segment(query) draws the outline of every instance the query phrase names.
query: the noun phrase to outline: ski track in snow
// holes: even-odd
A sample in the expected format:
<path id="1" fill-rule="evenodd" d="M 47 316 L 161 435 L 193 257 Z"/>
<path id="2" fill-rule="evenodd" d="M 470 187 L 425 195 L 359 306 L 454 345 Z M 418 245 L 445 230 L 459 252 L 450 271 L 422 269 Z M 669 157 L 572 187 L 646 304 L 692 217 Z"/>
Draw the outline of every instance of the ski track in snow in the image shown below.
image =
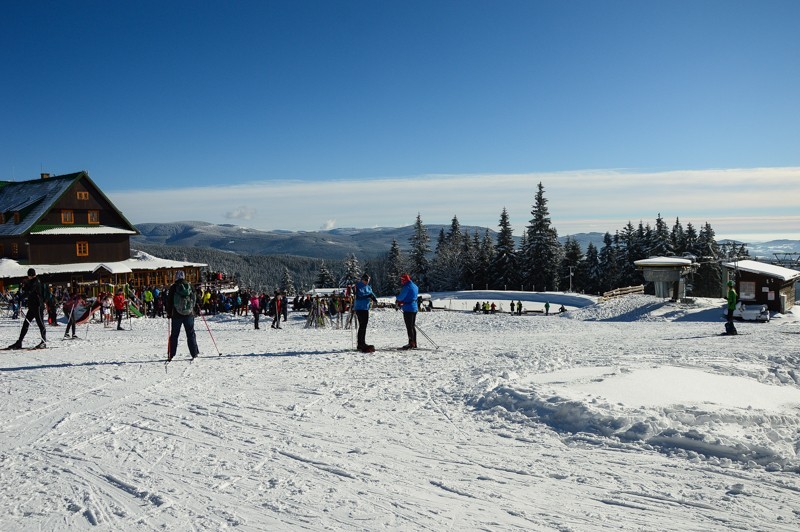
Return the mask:
<path id="1" fill-rule="evenodd" d="M 86 341 L 58 342 L 62 328 L 48 328 L 50 350 L 4 353 L 0 359 L 2 406 L 0 419 L 0 530 L 217 530 L 234 527 L 243 530 L 795 530 L 800 529 L 800 479 L 787 458 L 783 471 L 714 456 L 707 441 L 702 452 L 625 439 L 591 430 L 598 417 L 573 432 L 541 413 L 541 407 L 559 403 L 529 379 L 565 369 L 608 367 L 615 374 L 662 366 L 698 368 L 713 374 L 746 378 L 772 386 L 798 389 L 800 354 L 795 336 L 775 331 L 800 329 L 793 315 L 767 324 L 739 323 L 739 338 L 719 337 L 721 299 L 704 308 L 668 304 L 647 296 L 636 296 L 546 317 L 440 312 L 419 314 L 418 323 L 441 348 L 406 352 L 388 348 L 406 343 L 401 314 L 391 310 L 372 311 L 367 340 L 379 347 L 374 355 L 354 352 L 351 330 L 305 329 L 302 317 L 293 314 L 282 330 L 254 330 L 247 318 L 208 317 L 221 357 L 200 320 L 195 323 L 202 356 L 190 364 L 183 334 L 176 357 L 165 369 L 166 329 L 164 320 L 134 319 L 131 330 L 117 331 L 91 323 Z M 788 453 L 800 449 L 799 421 L 755 416 L 744 428 Z M 19 322 L 0 320 L 0 341 L 13 342 Z M 642 420 L 661 414 L 644 409 Z M 712 429 L 723 417 L 696 430 Z"/>

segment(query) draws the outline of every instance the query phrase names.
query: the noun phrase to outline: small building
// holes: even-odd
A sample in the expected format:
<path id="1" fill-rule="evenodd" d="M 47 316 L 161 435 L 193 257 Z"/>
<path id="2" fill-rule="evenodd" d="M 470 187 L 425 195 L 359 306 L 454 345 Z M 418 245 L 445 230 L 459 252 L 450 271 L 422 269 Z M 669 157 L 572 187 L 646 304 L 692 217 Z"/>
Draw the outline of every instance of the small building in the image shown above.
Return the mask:
<path id="1" fill-rule="evenodd" d="M 652 257 L 647 259 L 638 260 L 633 263 L 637 268 L 642 271 L 645 281 L 654 283 L 656 297 L 669 298 L 676 301 L 686 298 L 686 278 L 694 270 L 695 266 L 692 260 L 676 257 Z"/>
<path id="2" fill-rule="evenodd" d="M 57 176 L 42 173 L 39 179 L 24 181 L 0 181 L 0 292 L 24 278 L 29 266 L 44 276 L 42 281 L 51 286 L 72 287 L 99 284 L 129 284 L 135 287 L 172 284 L 175 270 L 183 269 L 189 282 L 201 282 L 200 270 L 207 265 L 159 259 L 142 253 L 131 256 L 130 237 L 139 233 L 91 179 L 86 171 Z"/>
<path id="3" fill-rule="evenodd" d="M 770 311 L 784 313 L 794 305 L 796 298 L 796 284 L 800 278 L 800 271 L 752 260 L 743 260 L 739 261 L 722 263 L 727 272 L 727 279 L 733 280 L 740 300 L 746 304 L 765 304 Z"/>

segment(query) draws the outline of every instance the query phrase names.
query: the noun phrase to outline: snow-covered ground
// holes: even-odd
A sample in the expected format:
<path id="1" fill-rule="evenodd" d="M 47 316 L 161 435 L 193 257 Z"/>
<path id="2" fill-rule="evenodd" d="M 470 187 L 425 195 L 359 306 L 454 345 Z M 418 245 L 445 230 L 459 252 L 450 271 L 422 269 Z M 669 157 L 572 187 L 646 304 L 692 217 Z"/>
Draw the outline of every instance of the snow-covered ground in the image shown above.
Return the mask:
<path id="1" fill-rule="evenodd" d="M 367 339 L 379 349 L 375 354 L 354 353 L 351 330 L 308 329 L 298 313 L 281 330 L 255 329 L 245 318 L 208 317 L 215 344 L 201 319 L 196 322 L 202 357 L 190 364 L 183 336 L 177 358 L 165 369 L 167 321 L 158 319 L 125 321 L 131 330 L 119 331 L 96 324 L 80 327 L 81 340 L 61 340 L 64 326 L 48 328 L 50 349 L 0 354 L 0 530 L 217 530 L 236 527 L 241 530 L 800 530 L 800 314 L 775 315 L 770 323 L 738 323 L 739 337 L 723 336 L 722 300 L 699 300 L 692 304 L 673 304 L 648 296 L 632 296 L 599 304 L 574 302 L 563 315 L 486 315 L 463 311 L 420 313 L 418 323 L 439 349 L 419 335 L 420 350 L 405 352 L 391 349 L 406 342 L 401 313 L 389 309 L 372 311 Z M 20 321 L 0 318 L 0 341 L 7 345 L 17 337 Z M 434 294 L 434 300 L 501 300 L 502 294 Z M 39 333 L 33 327 L 25 343 L 33 346 Z M 556 294 L 549 295 L 552 310 L 562 303 Z"/>

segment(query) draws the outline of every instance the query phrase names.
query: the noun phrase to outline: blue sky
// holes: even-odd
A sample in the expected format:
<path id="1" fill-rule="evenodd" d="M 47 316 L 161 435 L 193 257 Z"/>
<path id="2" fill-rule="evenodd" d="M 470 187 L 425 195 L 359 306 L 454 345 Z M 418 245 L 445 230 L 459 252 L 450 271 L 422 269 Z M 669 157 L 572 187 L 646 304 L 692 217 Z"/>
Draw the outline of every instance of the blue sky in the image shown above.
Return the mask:
<path id="1" fill-rule="evenodd" d="M 16 2 L 0 1 L 0 178 L 19 180 L 86 169 L 134 223 L 194 219 L 266 229 L 302 229 L 407 225 L 420 213 L 426 223 L 448 223 L 455 213 L 463 224 L 495 226 L 505 206 L 518 232 L 527 221 L 537 182 L 543 182 L 558 233 L 616 230 L 628 221 L 653 221 L 658 213 L 699 225 L 709 220 L 721 236 L 760 234 L 800 238 L 800 31 L 800 1 L 402 1 L 106 2 Z"/>

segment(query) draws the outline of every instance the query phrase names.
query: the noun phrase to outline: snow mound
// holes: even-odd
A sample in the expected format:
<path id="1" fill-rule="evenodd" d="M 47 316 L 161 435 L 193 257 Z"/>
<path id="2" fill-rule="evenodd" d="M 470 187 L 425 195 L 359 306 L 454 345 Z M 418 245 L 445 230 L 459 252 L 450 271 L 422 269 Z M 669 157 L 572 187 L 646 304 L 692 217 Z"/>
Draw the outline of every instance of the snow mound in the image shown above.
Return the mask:
<path id="1" fill-rule="evenodd" d="M 723 300 L 710 298 L 698 298 L 690 302 L 674 302 L 651 295 L 630 295 L 612 299 L 569 312 L 563 317 L 585 321 L 617 321 L 621 322 L 644 321 L 717 321 L 722 314 Z"/>
<path id="2" fill-rule="evenodd" d="M 477 409 L 500 415 L 507 413 L 522 413 L 523 418 L 543 423 L 561 433 L 571 433 L 573 438 L 591 442 L 593 437 L 612 439 L 622 444 L 638 444 L 691 459 L 712 461 L 723 465 L 735 462 L 752 466 L 757 464 L 775 470 L 800 471 L 797 453 L 800 422 L 796 414 L 800 404 L 800 391 L 796 387 L 768 385 L 745 377 L 712 374 L 695 368 L 668 367 L 621 370 L 611 367 L 582 367 L 542 374 L 502 384 L 476 396 L 469 402 Z"/>

